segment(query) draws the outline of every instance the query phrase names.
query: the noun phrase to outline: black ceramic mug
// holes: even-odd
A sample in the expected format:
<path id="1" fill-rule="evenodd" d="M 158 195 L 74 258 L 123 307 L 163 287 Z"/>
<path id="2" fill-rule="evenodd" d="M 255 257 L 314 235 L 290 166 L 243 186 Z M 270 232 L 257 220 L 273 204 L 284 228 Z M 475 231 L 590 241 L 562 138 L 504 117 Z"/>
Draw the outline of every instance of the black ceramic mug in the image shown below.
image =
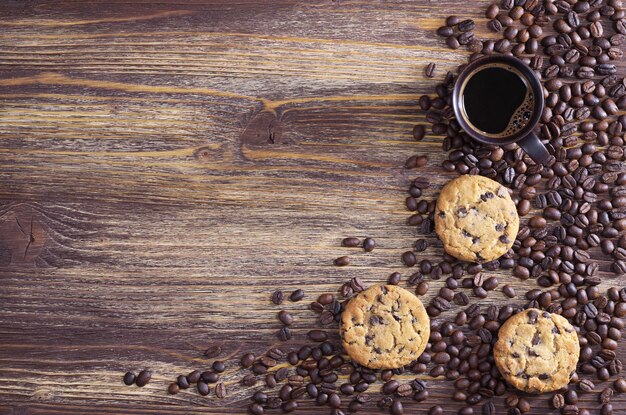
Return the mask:
<path id="1" fill-rule="evenodd" d="M 546 148 L 534 132 L 544 109 L 544 102 L 542 85 L 533 71 L 524 63 L 515 57 L 502 55 L 490 55 L 478 59 L 468 64 L 458 77 L 453 92 L 453 107 L 458 123 L 468 135 L 479 142 L 495 145 L 504 145 L 516 143 L 522 147 L 534 161 L 540 164 L 546 163 L 550 155 Z"/>

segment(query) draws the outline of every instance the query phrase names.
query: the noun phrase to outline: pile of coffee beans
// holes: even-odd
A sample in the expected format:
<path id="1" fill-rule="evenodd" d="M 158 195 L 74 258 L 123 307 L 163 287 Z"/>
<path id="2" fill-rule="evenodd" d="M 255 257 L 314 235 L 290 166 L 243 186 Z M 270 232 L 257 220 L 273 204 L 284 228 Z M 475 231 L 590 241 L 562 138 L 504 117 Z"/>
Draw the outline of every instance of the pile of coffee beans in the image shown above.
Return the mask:
<path id="1" fill-rule="evenodd" d="M 249 408 L 254 415 L 279 407 L 291 412 L 305 396 L 331 408 L 331 414 L 357 411 L 376 396 L 377 406 L 394 414 L 403 414 L 403 398 L 422 402 L 428 398 L 424 375 L 453 382 L 452 400 L 464 403 L 458 414 L 522 414 L 531 410 L 531 401 L 516 394 L 504 381 L 493 363 L 492 350 L 500 324 L 525 307 L 539 308 L 566 316 L 579 332 L 581 351 L 580 364 L 569 389 L 549 397 L 551 406 L 565 414 L 589 414 L 589 409 L 579 408 L 578 393 L 597 393 L 602 415 L 612 413 L 611 399 L 614 393 L 625 389 L 626 383 L 619 375 L 623 364 L 615 354 L 626 314 L 626 289 L 614 287 L 602 294 L 599 289 L 600 277 L 626 273 L 626 188 L 626 167 L 623 150 L 626 116 L 618 113 L 626 107 L 626 80 L 617 77 L 614 60 L 623 56 L 619 46 L 626 41 L 626 15 L 620 1 L 506 0 L 486 8 L 487 28 L 503 38 L 480 40 L 475 34 L 476 22 L 451 15 L 437 32 L 453 50 L 464 45 L 472 53 L 469 60 L 496 53 L 517 56 L 534 69 L 544 84 L 546 105 L 538 132 L 552 155 L 547 165 L 537 165 L 514 144 L 500 147 L 480 144 L 469 139 L 452 115 L 451 92 L 457 74 L 449 72 L 435 89 L 435 96 L 423 95 L 418 102 L 430 126 L 418 125 L 412 130 L 415 140 L 423 140 L 429 131 L 443 138 L 443 150 L 448 155 L 441 168 L 461 174 L 481 174 L 510 187 L 523 223 L 513 248 L 499 260 L 478 264 L 465 263 L 443 253 L 439 262 L 418 258 L 433 239 L 435 201 L 422 198 L 430 186 L 428 179 L 419 177 L 410 185 L 406 208 L 413 213 L 407 223 L 423 235 L 400 257 L 405 266 L 416 269 L 405 281 L 419 296 L 428 293 L 429 281 L 445 279 L 445 284 L 426 308 L 433 321 L 431 338 L 424 354 L 411 365 L 392 371 L 373 371 L 344 360 L 338 346 L 325 340 L 327 336 L 308 334 L 311 341 L 324 340 L 323 344 L 307 346 L 286 354 L 288 363 L 295 366 L 297 383 L 287 382 L 274 399 L 264 392 Z M 529 289 L 523 296 L 527 303 L 483 306 L 473 300 L 486 298 L 500 287 L 498 279 L 487 272 L 508 269 L 514 277 L 528 281 Z M 338 321 L 346 300 L 365 288 L 357 277 L 340 287 L 341 302 L 329 293 L 310 305 L 324 326 Z M 404 164 L 409 170 L 426 166 L 428 157 L 414 154 Z M 402 284 L 402 274 L 395 272 L 388 277 L 388 284 Z M 500 290 L 508 299 L 518 296 L 509 284 Z M 383 383 L 381 391 L 365 393 L 377 378 Z M 344 238 L 342 246 L 359 247 L 358 238 Z M 393 377 L 415 373 L 415 380 L 401 383 Z M 610 264 L 594 262 L 590 250 L 595 254 L 611 260 Z M 427 77 L 435 76 L 436 65 L 430 64 L 424 70 Z M 349 265 L 349 257 L 336 258 L 335 266 Z M 432 406 L 429 414 L 443 414 L 442 407 Z M 347 382 L 337 385 L 340 377 L 347 376 Z M 505 409 L 496 409 L 499 401 Z"/>
<path id="2" fill-rule="evenodd" d="M 437 31 L 450 49 L 467 48 L 470 62 L 484 55 L 505 54 L 519 57 L 536 72 L 544 87 L 545 109 L 537 132 L 552 156 L 545 165 L 535 164 L 516 144 L 495 147 L 474 142 L 461 130 L 451 108 L 451 92 L 457 75 L 467 64 L 460 65 L 456 73 L 448 72 L 434 89 L 434 94 L 421 96 L 418 106 L 425 112 L 428 125 L 415 125 L 413 139 L 424 140 L 429 132 L 442 140 L 442 150 L 448 155 L 442 165 L 444 171 L 487 176 L 510 188 L 522 222 L 513 248 L 498 260 L 484 263 L 464 263 L 440 251 L 440 261 L 419 258 L 435 242 L 433 214 L 436 200 L 424 198 L 431 185 L 425 174 L 411 182 L 405 203 L 411 215 L 406 222 L 420 234 L 413 247 L 402 254 L 401 260 L 411 271 L 405 279 L 398 271 L 388 276 L 388 284 L 403 284 L 423 297 L 436 280 L 445 283 L 426 307 L 431 319 L 431 335 L 424 353 L 413 363 L 395 370 L 370 370 L 346 359 L 336 329 L 346 302 L 367 287 L 359 277 L 341 284 L 337 293 L 320 294 L 309 306 L 321 328 L 308 331 L 304 346 L 288 351 L 275 347 L 259 356 L 249 352 L 241 356 L 242 386 L 256 388 L 250 397 L 249 412 L 256 415 L 278 411 L 293 412 L 304 403 L 328 407 L 332 415 L 361 411 L 372 413 L 376 408 L 394 415 L 403 414 L 409 401 L 422 403 L 431 415 L 447 414 L 441 406 L 428 404 L 429 392 L 425 380 L 450 383 L 450 398 L 462 405 L 458 415 L 524 414 L 531 410 L 531 399 L 519 395 L 503 380 L 494 363 L 492 349 L 502 322 L 526 307 L 540 308 L 566 317 L 578 331 L 581 349 L 580 361 L 568 388 L 536 399 L 547 399 L 550 406 L 564 415 L 614 414 L 611 402 L 616 393 L 626 393 L 626 381 L 621 375 L 623 364 L 616 352 L 626 321 L 626 287 L 613 287 L 602 293 L 599 287 L 602 280 L 626 273 L 626 160 L 624 152 L 626 125 L 626 79 L 619 77 L 614 61 L 622 58 L 621 44 L 626 44 L 626 12 L 620 0 L 503 0 L 486 8 L 487 28 L 500 38 L 478 39 L 475 20 L 451 15 Z M 200 395 L 208 394 L 223 365 L 208 371 L 182 375 L 167 389 L 173 394 L 195 382 Z M 488 272 L 505 270 L 529 286 L 526 292 L 517 294 L 511 285 L 501 286 L 499 279 Z M 340 245 L 372 252 L 377 244 L 370 238 L 346 237 Z M 290 341 L 293 315 L 282 309 L 277 316 L 283 326 L 278 333 L 279 340 Z M 497 307 L 480 301 L 497 293 L 520 302 Z M 420 169 L 429 162 L 425 155 L 412 155 L 403 166 L 408 169 Z M 595 394 L 600 407 L 584 408 L 578 394 Z M 146 384 L 150 374 L 136 377 L 131 372 L 124 377 L 125 384 Z M 286 297 L 280 289 L 271 294 L 271 303 L 282 305 Z M 305 294 L 300 288 L 287 296 L 293 303 L 304 299 Z M 435 63 L 424 67 L 425 77 L 437 77 Z M 351 264 L 348 255 L 334 259 L 336 267 Z M 215 386 L 216 397 L 226 396 L 223 382 Z"/>
<path id="3" fill-rule="evenodd" d="M 501 39 L 479 40 L 474 35 L 475 22 L 451 16 L 437 32 L 453 50 L 464 44 L 471 53 L 469 60 L 496 53 L 517 56 L 534 69 L 544 86 L 545 108 L 538 133 L 552 155 L 547 165 L 537 165 L 515 144 L 500 147 L 484 145 L 471 140 L 462 130 L 453 116 L 451 92 L 457 74 L 450 72 L 435 89 L 435 96 L 425 95 L 419 101 L 433 134 L 443 137 L 443 150 L 449 155 L 442 165 L 444 170 L 461 174 L 479 174 L 493 179 L 512 189 L 522 223 L 514 248 L 499 260 L 481 264 L 463 264 L 444 254 L 440 263 L 416 259 L 425 238 L 418 239 L 415 249 L 404 253 L 401 260 L 408 266 L 419 266 L 421 278 L 446 279 L 446 285 L 426 309 L 433 318 L 468 299 L 453 293 L 456 288 L 470 288 L 474 297 L 483 298 L 498 285 L 497 281 L 487 284 L 480 272 L 508 269 L 520 280 L 534 279 L 538 288 L 531 288 L 524 296 L 529 302 L 521 306 L 541 308 L 568 318 L 579 331 L 581 354 L 579 369 L 572 380 L 582 392 L 591 393 L 597 390 L 590 376 L 603 383 L 620 374 L 623 365 L 615 353 L 624 325 L 626 290 L 614 287 L 603 293 L 598 289 L 602 277 L 625 274 L 626 218 L 626 167 L 623 148 L 626 117 L 618 111 L 626 108 L 626 80 L 617 76 L 613 61 L 622 57 L 620 46 L 626 41 L 626 13 L 620 1 L 566 1 L 507 0 L 489 6 L 486 12 L 488 30 L 503 34 Z M 454 324 L 480 330 L 479 336 L 484 342 L 484 362 L 491 365 L 490 350 L 499 325 L 520 307 L 505 306 L 499 309 L 492 307 L 471 317 L 466 311 L 458 313 Z M 432 233 L 434 201 L 419 198 L 429 185 L 420 177 L 410 188 L 406 206 L 413 214 L 407 222 L 425 236 Z M 458 381 L 455 399 L 469 401 L 468 376 Z M 586 409 L 577 407 L 577 399 L 570 399 L 558 408 L 564 413 L 588 413 Z M 613 393 L 603 391 L 599 399 L 603 406 L 600 413 L 613 413 L 609 403 Z M 508 413 L 524 413 L 530 408 L 527 401 L 521 406 L 511 397 Z M 422 141 L 428 128 L 423 125 L 414 127 L 414 138 Z M 515 297 L 515 291 L 507 285 L 502 291 L 510 298 Z M 594 256 L 603 260 L 599 263 L 593 260 L 590 251 L 595 247 Z M 496 384 L 495 394 L 504 393 Z"/>

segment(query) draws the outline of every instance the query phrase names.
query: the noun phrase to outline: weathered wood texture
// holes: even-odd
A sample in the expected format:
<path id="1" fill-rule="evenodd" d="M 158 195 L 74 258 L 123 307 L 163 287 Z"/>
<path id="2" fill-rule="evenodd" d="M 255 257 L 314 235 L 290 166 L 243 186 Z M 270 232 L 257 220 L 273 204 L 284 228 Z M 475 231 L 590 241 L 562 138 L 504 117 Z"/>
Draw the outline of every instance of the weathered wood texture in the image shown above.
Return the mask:
<path id="1" fill-rule="evenodd" d="M 234 362 L 244 350 L 264 351 L 276 343 L 276 307 L 268 302 L 271 290 L 305 288 L 306 302 L 284 305 L 296 314 L 294 346 L 303 342 L 303 334 L 317 323 L 305 305 L 320 293 L 335 289 L 350 277 L 359 276 L 369 283 L 382 282 L 392 270 L 408 275 L 398 259 L 416 237 L 415 230 L 405 225 L 408 214 L 403 205 L 407 184 L 418 174 L 428 175 L 435 184 L 427 193 L 432 197 L 449 176 L 441 171 L 440 137 L 430 137 L 418 144 L 411 139 L 412 126 L 424 118 L 415 105 L 420 94 L 430 92 L 436 79 L 465 59 L 466 52 L 447 50 L 432 32 L 450 12 L 480 18 L 487 3 L 462 1 L 231 0 L 159 2 L 144 0 L 72 2 L 74 1 L 0 1 L 0 413 L 243 413 L 249 392 L 235 383 L 241 377 Z M 201 355 L 206 345 L 223 342 L 226 358 L 232 357 L 226 376 L 230 395 L 223 402 L 187 391 L 171 398 L 164 390 L 175 376 L 210 364 Z M 425 413 L 432 404 L 444 402 L 447 413 L 454 414 L 460 405 L 449 401 L 451 383 L 429 380 L 432 395 L 427 403 L 409 405 L 412 413 Z M 374 236 L 380 247 L 370 254 L 338 247 L 342 236 Z M 126 370 L 148 367 L 154 371 L 153 381 L 145 388 L 123 386 L 121 376 Z M 418 172 L 403 170 L 403 161 L 416 151 L 430 155 L 429 167 Z M 439 66 L 435 80 L 424 79 L 423 67 L 433 59 Z M 533 414 L 548 413 L 547 397 L 533 398 Z M 350 253 L 353 264 L 340 270 L 332 265 L 333 258 Z M 441 245 L 433 239 L 425 256 L 441 254 Z M 503 303 L 505 299 L 499 291 L 484 302 Z M 502 283 L 521 284 L 502 272 Z M 626 409 L 626 398 L 619 396 L 615 407 Z M 327 409 L 308 409 L 302 412 L 328 413 Z M 597 407 L 595 394 L 584 398 Z M 621 283 L 613 277 L 605 285 Z"/>

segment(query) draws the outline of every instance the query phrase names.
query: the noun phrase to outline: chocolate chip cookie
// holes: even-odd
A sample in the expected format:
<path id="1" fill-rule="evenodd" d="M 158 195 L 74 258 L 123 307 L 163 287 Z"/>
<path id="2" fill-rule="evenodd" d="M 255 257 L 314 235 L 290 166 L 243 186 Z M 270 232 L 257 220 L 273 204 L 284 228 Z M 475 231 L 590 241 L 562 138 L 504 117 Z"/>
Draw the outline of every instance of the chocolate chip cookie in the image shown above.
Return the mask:
<path id="1" fill-rule="evenodd" d="M 507 188 L 492 180 L 482 176 L 474 175 L 463 175 L 451 181 L 444 186 L 438 199 L 435 214 L 435 230 L 441 240 L 447 253 L 462 260 L 482 263 L 497 259 L 504 254 L 511 248 L 519 230 L 519 218 L 516 207 L 509 194 Z"/>
<path id="2" fill-rule="evenodd" d="M 422 302 L 412 293 L 402 288 L 392 285 L 378 285 L 369 288 L 350 300 L 342 314 L 341 331 L 344 348 L 353 360 L 363 366 L 374 369 L 384 368 L 388 369 L 401 367 L 417 359 L 425 349 L 430 335 L 430 321 Z"/>
<path id="3" fill-rule="evenodd" d="M 509 318 L 500 328 L 494 350 L 495 362 L 500 372 L 509 384 L 522 391 L 533 393 L 540 393 L 558 390 L 568 384 L 571 374 L 575 371 L 579 356 L 580 348 L 577 334 L 572 325 L 563 316 L 536 309 L 527 309 Z"/>

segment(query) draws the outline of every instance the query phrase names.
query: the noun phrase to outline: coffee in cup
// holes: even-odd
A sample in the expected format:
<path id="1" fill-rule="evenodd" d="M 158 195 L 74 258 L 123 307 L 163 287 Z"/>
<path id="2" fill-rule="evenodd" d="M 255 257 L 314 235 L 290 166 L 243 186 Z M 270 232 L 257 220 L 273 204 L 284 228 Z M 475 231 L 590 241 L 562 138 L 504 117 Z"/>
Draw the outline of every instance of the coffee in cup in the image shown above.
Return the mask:
<path id="1" fill-rule="evenodd" d="M 544 106 L 541 83 L 532 70 L 520 60 L 513 57 L 501 55 L 492 55 L 475 60 L 464 69 L 457 80 L 453 93 L 453 108 L 458 122 L 468 135 L 478 141 L 499 146 L 517 142 L 537 163 L 546 163 L 550 155 L 533 130 L 538 124 Z"/>

